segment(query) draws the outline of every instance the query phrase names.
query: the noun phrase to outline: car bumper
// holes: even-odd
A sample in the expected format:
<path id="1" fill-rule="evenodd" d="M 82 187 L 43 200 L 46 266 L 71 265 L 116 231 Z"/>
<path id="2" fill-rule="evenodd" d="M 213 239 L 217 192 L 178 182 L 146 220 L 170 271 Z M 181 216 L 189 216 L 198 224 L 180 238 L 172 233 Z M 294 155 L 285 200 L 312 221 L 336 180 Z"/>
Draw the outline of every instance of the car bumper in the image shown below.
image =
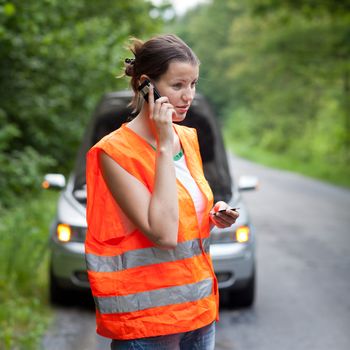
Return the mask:
<path id="1" fill-rule="evenodd" d="M 77 242 L 71 242 L 63 244 L 53 241 L 51 243 L 51 267 L 53 275 L 60 287 L 72 289 L 89 289 L 89 284 L 86 271 L 85 252 L 84 244 Z"/>
<path id="2" fill-rule="evenodd" d="M 218 279 L 220 289 L 232 289 L 239 288 L 252 276 L 254 268 L 254 251 L 251 244 L 229 243 L 223 244 L 212 244 L 210 247 L 210 253 L 213 263 L 214 269 Z M 61 287 L 79 289 L 89 289 L 89 284 L 86 271 L 86 265 L 84 256 L 85 252 L 83 243 L 71 242 L 63 244 L 53 241 L 51 243 L 51 266 L 53 274 L 57 282 Z"/>
<path id="3" fill-rule="evenodd" d="M 254 274 L 254 266 L 255 258 L 253 244 L 229 243 L 223 244 L 212 244 L 210 247 L 210 252 L 212 259 L 215 272 L 218 279 L 220 289 L 238 289 L 245 285 Z"/>

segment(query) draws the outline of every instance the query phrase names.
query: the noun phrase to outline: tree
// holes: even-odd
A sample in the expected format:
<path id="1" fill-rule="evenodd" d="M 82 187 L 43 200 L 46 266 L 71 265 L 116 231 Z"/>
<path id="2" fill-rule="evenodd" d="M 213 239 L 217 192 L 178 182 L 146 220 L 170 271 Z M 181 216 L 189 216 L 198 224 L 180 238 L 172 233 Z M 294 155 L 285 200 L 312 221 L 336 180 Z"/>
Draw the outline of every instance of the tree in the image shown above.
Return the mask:
<path id="1" fill-rule="evenodd" d="M 215 106 L 224 120 L 226 132 L 237 142 L 249 147 L 259 148 L 278 154 L 287 155 L 302 162 L 328 165 L 328 172 L 345 179 L 350 172 L 349 166 L 350 154 L 349 76 L 350 68 L 350 30 L 349 1 L 319 1 L 313 0 L 283 1 L 271 0 L 225 1 L 214 0 L 179 20 L 177 32 L 189 42 L 201 60 L 201 76 L 199 88 L 214 101 Z"/>
<path id="2" fill-rule="evenodd" d="M 104 92 L 125 86 L 125 82 L 114 78 L 120 72 L 122 60 L 126 54 L 125 46 L 130 36 L 147 36 L 161 29 L 162 17 L 151 18 L 150 14 L 154 7 L 151 3 L 141 0 L 130 1 L 104 0 L 93 2 L 86 0 L 16 0 L 8 1 L 0 0 L 0 151 L 0 205 L 9 205 L 14 194 L 19 195 L 38 187 L 42 173 L 50 168 L 65 172 L 69 170 L 84 128 L 97 100 Z"/>

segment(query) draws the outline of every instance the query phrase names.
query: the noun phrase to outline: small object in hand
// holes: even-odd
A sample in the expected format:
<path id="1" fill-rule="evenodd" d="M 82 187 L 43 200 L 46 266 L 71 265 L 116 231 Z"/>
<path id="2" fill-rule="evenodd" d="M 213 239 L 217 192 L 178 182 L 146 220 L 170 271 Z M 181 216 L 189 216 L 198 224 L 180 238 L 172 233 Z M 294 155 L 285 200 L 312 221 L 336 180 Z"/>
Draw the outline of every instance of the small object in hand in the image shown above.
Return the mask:
<path id="1" fill-rule="evenodd" d="M 226 212 L 226 210 L 231 210 L 236 211 L 241 208 L 236 207 L 238 208 L 230 208 L 222 209 L 216 212 L 214 215 L 218 215 L 216 214 Z"/>

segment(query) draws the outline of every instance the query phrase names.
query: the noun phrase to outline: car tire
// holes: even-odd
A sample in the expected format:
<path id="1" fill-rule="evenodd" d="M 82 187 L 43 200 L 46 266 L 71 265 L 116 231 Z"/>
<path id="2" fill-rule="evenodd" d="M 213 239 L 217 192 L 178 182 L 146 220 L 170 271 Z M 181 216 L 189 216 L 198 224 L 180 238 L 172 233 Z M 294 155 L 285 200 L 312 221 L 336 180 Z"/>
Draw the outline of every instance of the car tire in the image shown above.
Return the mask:
<path id="1" fill-rule="evenodd" d="M 247 308 L 252 306 L 254 303 L 255 296 L 256 278 L 255 267 L 251 276 L 243 288 L 238 289 L 240 290 L 228 291 L 224 291 L 223 304 L 230 308 L 243 307 Z"/>
<path id="2" fill-rule="evenodd" d="M 242 289 L 236 292 L 236 297 L 239 304 L 239 306 L 246 307 L 250 307 L 253 305 L 255 297 L 255 291 L 256 279 L 255 268 L 251 277 L 248 281 L 247 285 Z"/>
<path id="3" fill-rule="evenodd" d="M 70 297 L 70 291 L 61 287 L 57 281 L 57 280 L 53 273 L 52 268 L 50 269 L 49 278 L 49 299 L 51 304 L 54 305 L 66 305 L 71 298 Z"/>

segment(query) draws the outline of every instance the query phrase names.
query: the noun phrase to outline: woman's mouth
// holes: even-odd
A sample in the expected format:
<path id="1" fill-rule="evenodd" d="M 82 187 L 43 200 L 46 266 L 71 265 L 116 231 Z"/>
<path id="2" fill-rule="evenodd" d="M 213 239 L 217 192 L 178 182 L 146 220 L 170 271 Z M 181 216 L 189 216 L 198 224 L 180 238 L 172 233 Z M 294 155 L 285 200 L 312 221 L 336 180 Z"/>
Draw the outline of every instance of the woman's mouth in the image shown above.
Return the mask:
<path id="1" fill-rule="evenodd" d="M 177 111 L 181 114 L 183 114 L 187 112 L 190 106 L 188 105 L 186 106 L 178 106 L 176 107 Z"/>

